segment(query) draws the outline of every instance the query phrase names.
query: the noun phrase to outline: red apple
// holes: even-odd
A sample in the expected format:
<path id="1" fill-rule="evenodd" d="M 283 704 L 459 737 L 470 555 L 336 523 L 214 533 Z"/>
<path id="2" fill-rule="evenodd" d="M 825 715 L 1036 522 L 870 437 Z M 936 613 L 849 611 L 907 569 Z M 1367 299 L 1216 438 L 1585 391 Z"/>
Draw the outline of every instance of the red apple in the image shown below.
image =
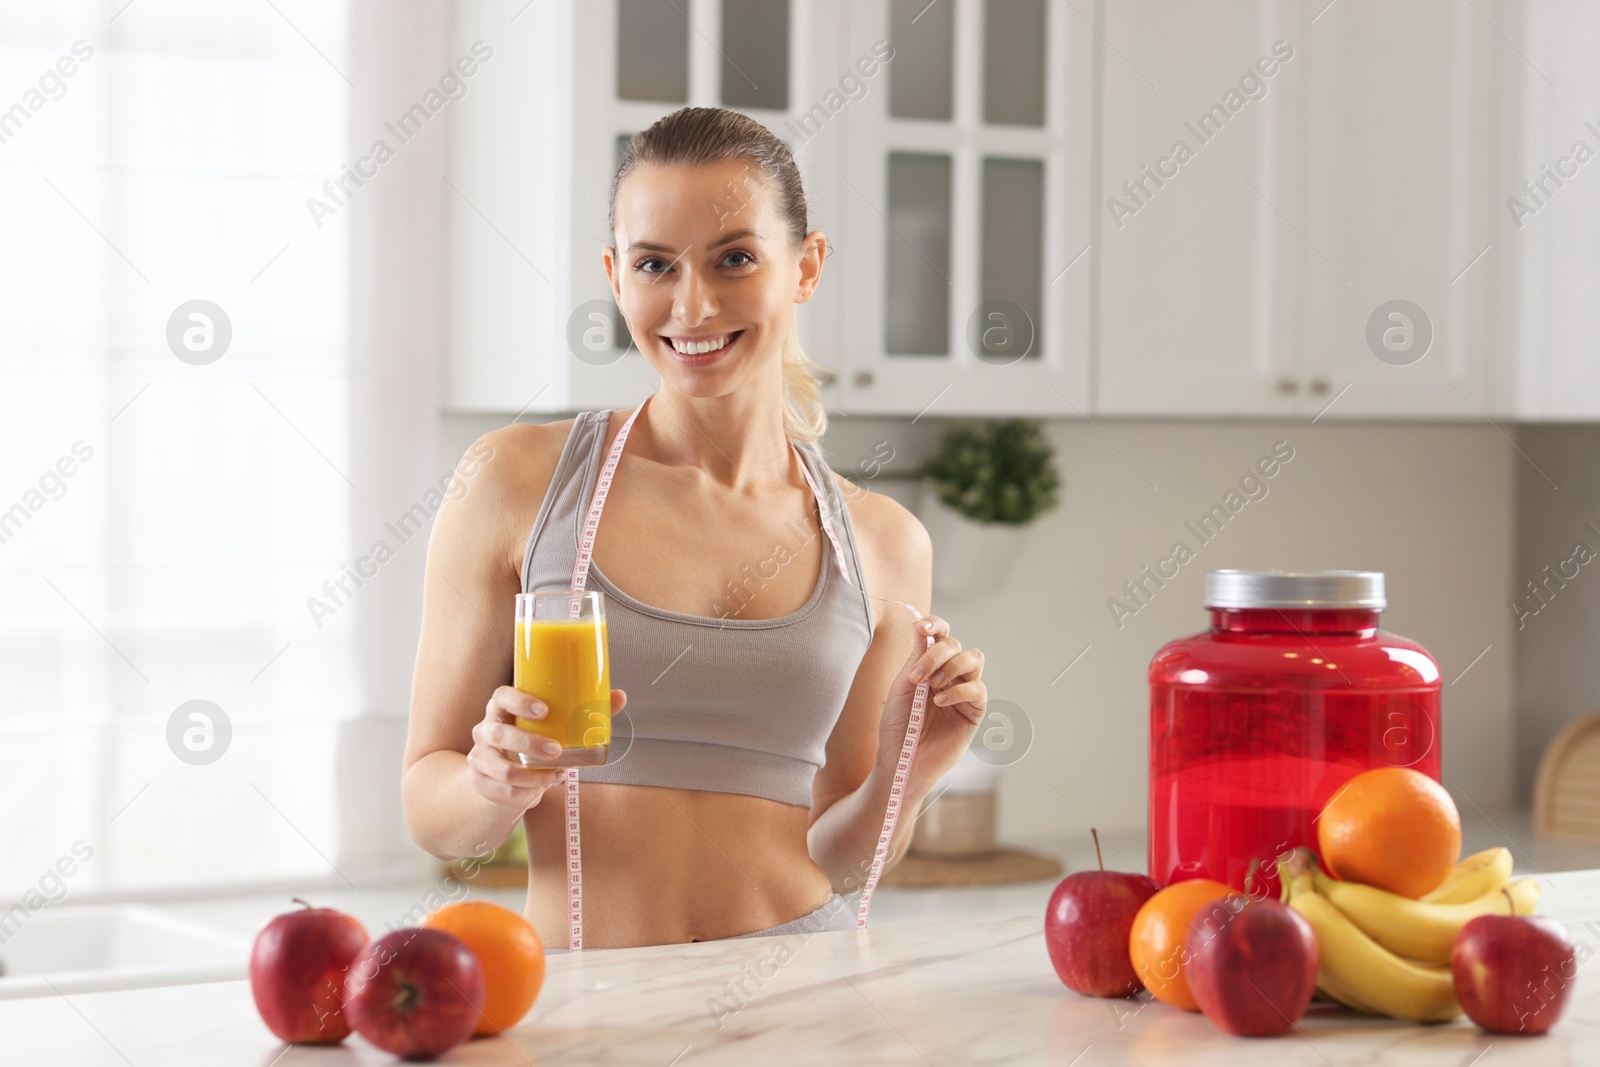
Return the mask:
<path id="1" fill-rule="evenodd" d="M 1222 1031 L 1245 1036 L 1271 1036 L 1288 1032 L 1306 1011 L 1316 986 L 1319 958 L 1315 934 L 1308 922 L 1290 907 L 1271 899 L 1257 901 L 1237 893 L 1217 902 L 1191 920 L 1184 945 L 1190 957 L 1185 969 L 1188 985 L 1203 1014 Z"/>
<path id="2" fill-rule="evenodd" d="M 1143 989 L 1129 956 L 1130 931 L 1135 916 L 1146 900 L 1158 890 L 1146 875 L 1104 871 L 1102 859 L 1099 870 L 1074 873 L 1062 880 L 1054 890 L 1047 906 L 1044 927 L 1046 948 L 1057 975 L 1068 988 L 1085 995 L 1115 997 L 1131 995 Z M 1097 831 L 1093 832 L 1098 860 L 1100 855 Z"/>
<path id="3" fill-rule="evenodd" d="M 1558 1021 L 1570 996 L 1577 972 L 1576 948 L 1562 925 L 1551 918 L 1513 915 L 1482 915 L 1470 921 L 1458 932 L 1451 955 L 1451 965 L 1457 997 L 1468 1016 L 1485 1030 L 1502 1033 L 1544 1034 Z"/>
<path id="4" fill-rule="evenodd" d="M 296 898 L 303 908 L 276 916 L 256 935 L 249 960 L 249 980 L 257 1010 L 269 1030 L 284 1042 L 295 1044 L 336 1044 L 350 1034 L 351 1026 L 342 1012 L 345 972 L 367 944 L 369 934 L 356 918 L 330 908 L 315 908 Z"/>
<path id="5" fill-rule="evenodd" d="M 356 1032 L 381 1049 L 408 1059 L 432 1059 L 472 1037 L 487 995 L 479 959 L 456 936 L 431 928 L 398 929 L 371 943 L 351 967 L 345 986 L 346 1011 Z"/>

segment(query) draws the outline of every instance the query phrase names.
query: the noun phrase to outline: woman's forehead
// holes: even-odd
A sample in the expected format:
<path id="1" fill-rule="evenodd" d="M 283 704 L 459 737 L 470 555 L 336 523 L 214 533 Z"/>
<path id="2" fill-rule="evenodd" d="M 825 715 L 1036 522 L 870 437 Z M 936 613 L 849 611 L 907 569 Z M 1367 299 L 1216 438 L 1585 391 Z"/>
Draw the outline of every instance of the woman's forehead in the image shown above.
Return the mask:
<path id="1" fill-rule="evenodd" d="M 745 160 L 732 160 L 699 166 L 643 165 L 630 172 L 619 185 L 613 211 L 616 236 L 622 246 L 638 241 L 666 244 L 710 243 L 731 230 L 751 229 L 765 239 L 781 229 L 770 185 L 758 168 Z"/>

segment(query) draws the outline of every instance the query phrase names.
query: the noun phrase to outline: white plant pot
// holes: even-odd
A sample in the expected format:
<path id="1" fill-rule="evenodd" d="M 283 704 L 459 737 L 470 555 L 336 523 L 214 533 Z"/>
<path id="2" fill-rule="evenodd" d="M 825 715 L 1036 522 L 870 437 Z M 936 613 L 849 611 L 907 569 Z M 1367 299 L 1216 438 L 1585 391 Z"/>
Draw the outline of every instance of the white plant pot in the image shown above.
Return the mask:
<path id="1" fill-rule="evenodd" d="M 1026 531 L 1026 526 L 1006 523 L 978 523 L 944 505 L 933 492 L 925 490 L 919 512 L 933 547 L 933 587 L 938 592 L 955 596 L 968 596 L 997 590 L 1004 581 Z"/>
<path id="2" fill-rule="evenodd" d="M 972 858 L 991 854 L 996 846 L 998 768 L 977 759 L 970 750 L 936 784 L 930 795 L 934 798 L 921 813 L 914 828 L 910 851 L 921 855 L 947 859 Z"/>

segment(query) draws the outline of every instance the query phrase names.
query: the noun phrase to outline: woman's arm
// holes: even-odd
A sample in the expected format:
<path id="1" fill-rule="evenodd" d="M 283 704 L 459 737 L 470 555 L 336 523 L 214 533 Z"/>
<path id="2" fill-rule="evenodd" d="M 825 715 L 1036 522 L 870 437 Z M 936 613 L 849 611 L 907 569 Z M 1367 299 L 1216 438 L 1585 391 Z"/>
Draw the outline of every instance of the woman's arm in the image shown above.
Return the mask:
<path id="1" fill-rule="evenodd" d="M 914 604 L 933 628 L 927 631 L 905 608 L 876 599 L 881 616 L 826 748 L 826 762 L 814 779 L 808 846 L 813 859 L 828 873 L 836 892 L 853 893 L 864 885 L 881 830 L 916 684 L 911 672 L 919 667 L 932 676 L 921 736 L 885 865 L 886 870 L 906 852 L 919 809 L 934 785 L 967 748 L 986 700 L 981 674 L 983 653 L 976 649 L 962 650 L 943 620 L 927 615 L 931 592 L 931 543 L 920 522 L 896 502 L 880 495 L 852 493 L 851 515 L 858 537 L 868 588 L 875 596 Z M 950 689 L 951 705 L 936 704 L 935 697 Z M 937 641 L 928 649 L 929 632 Z"/>
<path id="2" fill-rule="evenodd" d="M 513 529 L 526 507 L 517 504 L 543 498 L 566 436 L 555 426 L 515 425 L 481 437 L 463 458 L 430 534 L 424 584 L 423 617 L 414 672 L 402 786 L 404 815 L 412 837 L 424 850 L 444 860 L 479 854 L 504 842 L 522 815 L 561 774 L 560 770 L 519 767 L 500 753 L 522 751 L 537 759 L 540 737 L 512 725 L 515 715 L 542 715 L 542 706 L 510 687 L 515 596 L 520 590 L 520 547 L 528 532 Z"/>

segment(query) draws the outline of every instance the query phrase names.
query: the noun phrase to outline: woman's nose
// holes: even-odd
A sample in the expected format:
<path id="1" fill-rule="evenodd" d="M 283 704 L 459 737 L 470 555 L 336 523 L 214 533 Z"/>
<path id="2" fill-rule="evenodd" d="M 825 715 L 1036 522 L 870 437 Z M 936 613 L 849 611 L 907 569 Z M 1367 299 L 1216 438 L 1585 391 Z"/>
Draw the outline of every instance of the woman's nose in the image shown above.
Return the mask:
<path id="1" fill-rule="evenodd" d="M 692 327 L 716 314 L 717 304 L 713 288 L 698 270 L 682 271 L 674 296 L 673 315 L 687 326 Z"/>

